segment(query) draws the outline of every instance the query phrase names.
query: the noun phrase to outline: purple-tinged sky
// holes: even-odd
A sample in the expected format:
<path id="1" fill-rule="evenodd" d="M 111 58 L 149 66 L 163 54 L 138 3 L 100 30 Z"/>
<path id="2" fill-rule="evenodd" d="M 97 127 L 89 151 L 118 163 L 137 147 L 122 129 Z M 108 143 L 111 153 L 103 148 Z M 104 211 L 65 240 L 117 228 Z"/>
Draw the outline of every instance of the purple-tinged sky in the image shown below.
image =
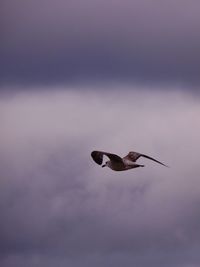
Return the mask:
<path id="1" fill-rule="evenodd" d="M 51 0 L 2 0 L 0 4 L 0 57 L 0 249 L 0 267 L 86 267 L 91 266 L 104 267 L 200 267 L 200 170 L 199 166 L 200 106 L 199 90 L 200 50 L 200 2 L 179 0 L 170 1 L 140 0 L 133 1 Z M 154 157 L 170 166 L 166 168 L 146 159 L 138 160 L 147 167 L 125 172 L 114 172 L 106 168 L 102 169 L 92 161 L 90 154 L 93 149 L 108 151 L 124 156 L 130 151 L 134 150 Z"/>
<path id="2" fill-rule="evenodd" d="M 200 33 L 199 29 L 200 21 L 200 2 L 195 0 L 188 1 L 182 0 L 165 1 L 151 0 L 119 1 L 103 0 L 99 1 L 95 0 L 47 0 L 22 0 L 18 1 L 12 0 L 1 0 L 1 42 L 0 47 L 2 54 L 1 63 L 1 83 L 6 84 L 14 83 L 25 84 L 53 84 L 73 83 L 108 80 L 146 82 L 157 82 L 170 83 L 175 82 L 194 85 L 199 85 L 200 53 Z"/>
<path id="3" fill-rule="evenodd" d="M 22 92 L 15 94 L 2 96 L 0 101 L 1 131 L 0 168 L 1 172 L 0 187 L 0 215 L 1 219 L 0 234 L 0 266 L 5 267 L 48 267 L 59 266 L 63 267 L 104 266 L 173 267 L 197 267 L 200 263 L 199 247 L 200 241 L 200 174 L 199 163 L 200 109 L 199 100 L 188 94 L 178 90 L 148 91 L 146 87 L 141 91 L 131 91 L 128 87 L 114 95 L 112 90 L 107 90 L 106 96 L 101 93 L 101 88 L 90 89 L 83 91 L 56 87 L 56 92 L 45 90 L 39 92 L 33 88 L 31 92 Z M 89 153 L 94 149 L 100 149 L 117 153 L 122 156 L 130 150 L 142 152 L 154 157 L 171 166 L 167 168 L 143 158 L 138 161 L 145 164 L 145 168 L 121 172 L 114 172 L 107 168 L 103 169 L 92 161 Z"/>

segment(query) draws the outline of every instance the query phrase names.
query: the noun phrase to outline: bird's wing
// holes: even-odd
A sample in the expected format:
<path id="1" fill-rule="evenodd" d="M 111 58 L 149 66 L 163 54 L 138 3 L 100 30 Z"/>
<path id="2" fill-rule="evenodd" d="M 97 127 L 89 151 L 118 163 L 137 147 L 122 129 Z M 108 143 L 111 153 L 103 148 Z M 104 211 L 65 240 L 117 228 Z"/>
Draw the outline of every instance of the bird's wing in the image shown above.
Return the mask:
<path id="1" fill-rule="evenodd" d="M 143 157 L 154 161 L 166 167 L 168 167 L 168 166 L 161 162 L 155 159 L 144 154 L 141 154 L 141 157 Z"/>
<path id="2" fill-rule="evenodd" d="M 127 156 L 124 157 L 124 159 L 129 160 L 135 162 L 139 157 L 143 157 L 154 161 L 164 166 L 168 167 L 168 166 L 161 162 L 151 157 L 144 154 L 143 154 L 136 152 L 129 152 Z"/>
<path id="3" fill-rule="evenodd" d="M 110 153 L 101 151 L 93 151 L 91 154 L 91 156 L 96 163 L 100 165 L 103 163 L 103 157 L 104 155 L 108 157 L 111 161 L 118 162 L 122 162 L 122 158 L 115 154 Z"/>
<path id="4" fill-rule="evenodd" d="M 122 159 L 128 160 L 134 162 L 141 156 L 141 154 L 137 152 L 130 152 Z"/>

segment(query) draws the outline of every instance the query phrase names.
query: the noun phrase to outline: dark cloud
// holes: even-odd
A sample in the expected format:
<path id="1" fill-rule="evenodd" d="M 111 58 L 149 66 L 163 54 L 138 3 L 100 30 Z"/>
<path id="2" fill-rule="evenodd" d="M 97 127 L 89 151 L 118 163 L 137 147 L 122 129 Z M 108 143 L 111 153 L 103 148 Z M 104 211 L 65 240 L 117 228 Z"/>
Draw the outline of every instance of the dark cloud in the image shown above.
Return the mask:
<path id="1" fill-rule="evenodd" d="M 199 103 L 187 95 L 180 92 L 162 93 L 132 92 L 127 90 L 125 95 L 107 93 L 106 97 L 88 90 L 83 95 L 80 90 L 74 91 L 69 88 L 66 93 L 56 88 L 57 93 L 21 93 L 12 97 L 2 98 L 0 103 L 1 129 L 0 173 L 1 177 L 0 184 L 0 265 L 4 267 L 47 266 L 131 266 L 136 265 L 140 267 L 153 266 L 159 267 L 164 266 L 181 267 L 198 266 L 200 262 L 199 251 L 199 230 L 200 220 L 199 205 L 200 201 L 198 144 L 200 129 L 198 121 L 200 113 Z M 90 153 L 95 148 L 116 152 L 124 156 L 130 149 L 147 153 L 169 164 L 171 168 L 165 168 L 143 159 L 146 168 L 122 173 L 113 172 L 108 169 L 102 169 L 91 160 Z"/>
<path id="2" fill-rule="evenodd" d="M 200 59 L 199 54 L 200 41 L 199 28 L 200 21 L 199 12 L 200 5 L 198 1 L 179 1 L 181 0 L 163 2 L 142 0 L 138 1 L 92 1 L 88 0 L 82 1 L 48 1 L 44 0 L 40 1 L 22 1 L 3 0 L 1 4 L 2 39 L 1 44 L 2 57 L 1 62 L 2 83 L 56 83 L 90 81 L 115 80 L 153 82 L 179 82 L 195 84 L 199 84 Z"/>

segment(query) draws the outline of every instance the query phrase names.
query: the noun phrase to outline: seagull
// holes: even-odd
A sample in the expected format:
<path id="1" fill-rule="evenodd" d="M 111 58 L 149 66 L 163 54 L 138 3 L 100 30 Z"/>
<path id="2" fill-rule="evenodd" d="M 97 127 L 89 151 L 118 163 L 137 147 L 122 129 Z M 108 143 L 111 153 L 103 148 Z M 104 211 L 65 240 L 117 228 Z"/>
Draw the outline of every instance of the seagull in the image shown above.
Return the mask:
<path id="1" fill-rule="evenodd" d="M 136 152 L 129 152 L 126 156 L 122 158 L 119 156 L 115 154 L 110 153 L 101 151 L 93 151 L 91 154 L 91 156 L 95 162 L 99 165 L 101 165 L 103 166 L 102 167 L 106 167 L 106 166 L 115 171 L 123 171 L 139 167 L 144 167 L 144 165 L 138 164 L 134 162 L 136 162 L 138 158 L 143 157 L 154 161 L 166 167 L 168 167 L 168 166 L 157 160 L 144 154 L 143 154 Z M 103 165 L 102 164 L 103 162 L 103 157 L 104 155 L 108 157 L 110 160 L 105 162 L 105 164 Z"/>

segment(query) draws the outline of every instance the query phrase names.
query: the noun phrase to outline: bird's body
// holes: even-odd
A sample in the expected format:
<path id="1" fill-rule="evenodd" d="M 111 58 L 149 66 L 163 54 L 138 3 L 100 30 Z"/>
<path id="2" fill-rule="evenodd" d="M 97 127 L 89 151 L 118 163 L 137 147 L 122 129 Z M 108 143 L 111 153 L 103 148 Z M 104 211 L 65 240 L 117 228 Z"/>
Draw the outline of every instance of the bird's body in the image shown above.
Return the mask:
<path id="1" fill-rule="evenodd" d="M 122 171 L 131 169 L 139 167 L 144 167 L 144 165 L 140 165 L 135 163 L 128 160 L 122 159 L 122 162 L 118 162 L 112 161 L 111 160 L 106 162 L 106 166 L 107 166 L 111 169 L 115 171 Z M 104 167 L 103 165 L 102 167 Z"/>
<path id="2" fill-rule="evenodd" d="M 154 161 L 158 163 L 167 167 L 166 165 L 159 161 L 153 158 L 143 154 L 136 152 L 129 152 L 126 156 L 122 158 L 115 154 L 110 153 L 106 152 L 98 151 L 93 151 L 91 154 L 92 157 L 95 162 L 103 167 L 105 167 L 106 166 L 115 171 L 122 171 L 131 169 L 139 167 L 144 167 L 144 165 L 138 164 L 135 163 L 138 158 L 140 157 L 144 157 Z M 103 161 L 103 157 L 104 155 L 108 157 L 111 160 L 107 161 L 104 165 L 102 165 Z"/>

